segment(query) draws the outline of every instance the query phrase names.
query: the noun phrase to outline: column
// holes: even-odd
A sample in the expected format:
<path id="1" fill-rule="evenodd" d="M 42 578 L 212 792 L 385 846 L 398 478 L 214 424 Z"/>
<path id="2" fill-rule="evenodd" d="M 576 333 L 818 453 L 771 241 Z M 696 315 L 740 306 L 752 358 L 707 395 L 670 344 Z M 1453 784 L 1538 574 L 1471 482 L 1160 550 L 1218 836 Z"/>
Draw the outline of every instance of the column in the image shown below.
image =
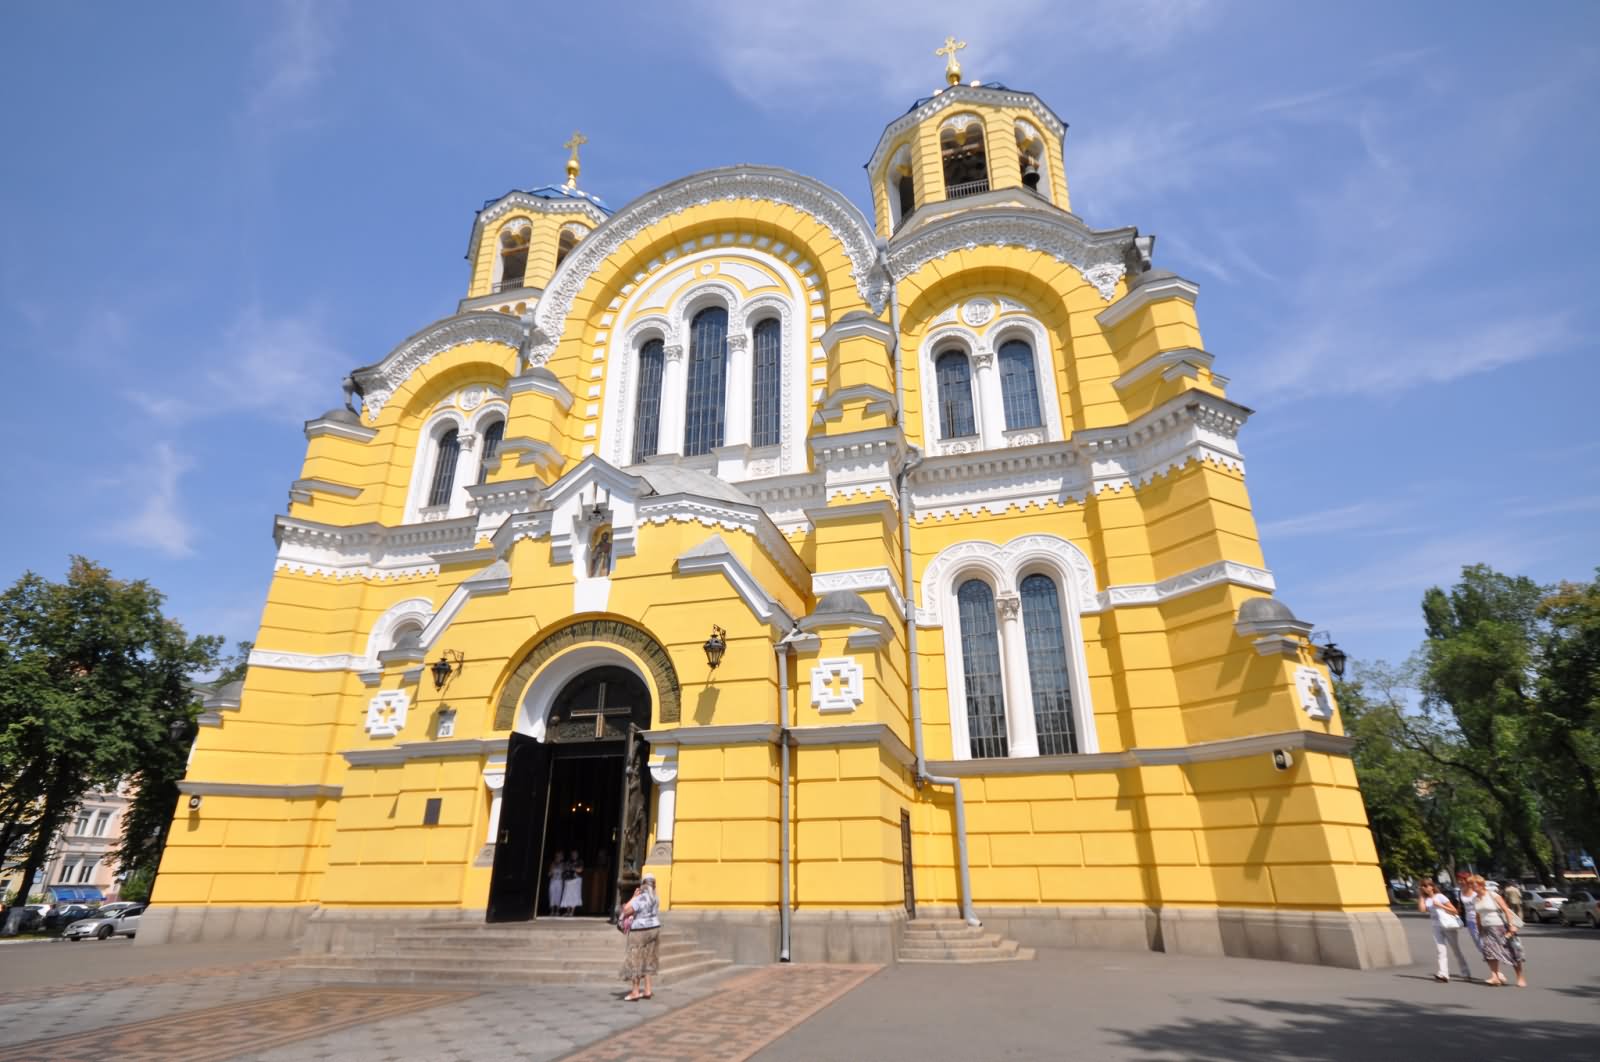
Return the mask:
<path id="1" fill-rule="evenodd" d="M 684 358 L 685 348 L 680 342 L 664 345 L 664 355 L 661 402 L 657 449 L 659 454 L 683 454 L 686 399 L 686 366 Z"/>
<path id="2" fill-rule="evenodd" d="M 979 429 L 981 445 L 985 450 L 1004 447 L 1005 416 L 994 351 L 985 346 L 974 352 L 973 361 L 976 371 L 974 375 L 975 405 L 978 410 Z"/>
<path id="3" fill-rule="evenodd" d="M 996 597 L 1004 675 L 1010 755 L 1014 757 L 1038 756 L 1036 721 L 1034 717 L 1032 692 L 1029 677 L 1025 640 L 1020 613 L 1020 596 L 1007 592 Z"/>
<path id="4" fill-rule="evenodd" d="M 457 435 L 460 452 L 456 465 L 454 481 L 450 495 L 449 517 L 466 516 L 471 499 L 464 488 L 476 483 L 479 470 L 480 455 L 477 443 L 479 438 L 476 433 L 466 430 L 459 430 Z"/>
<path id="5" fill-rule="evenodd" d="M 489 764 L 483 773 L 483 780 L 491 795 L 491 802 L 486 833 L 485 844 L 491 846 L 496 844 L 501 813 L 505 775 L 505 763 Z"/>
<path id="6" fill-rule="evenodd" d="M 657 793 L 656 840 L 647 857 L 646 863 L 659 865 L 671 861 L 671 848 L 674 832 L 675 814 L 676 781 L 678 774 L 678 764 L 675 756 L 659 762 L 652 762 L 649 767 Z"/>
<path id="7" fill-rule="evenodd" d="M 751 442 L 753 403 L 753 367 L 751 361 L 751 334 L 740 327 L 731 324 L 727 340 L 726 393 L 724 419 L 724 446 L 747 445 Z M 742 330 L 733 332 L 735 326 Z"/>

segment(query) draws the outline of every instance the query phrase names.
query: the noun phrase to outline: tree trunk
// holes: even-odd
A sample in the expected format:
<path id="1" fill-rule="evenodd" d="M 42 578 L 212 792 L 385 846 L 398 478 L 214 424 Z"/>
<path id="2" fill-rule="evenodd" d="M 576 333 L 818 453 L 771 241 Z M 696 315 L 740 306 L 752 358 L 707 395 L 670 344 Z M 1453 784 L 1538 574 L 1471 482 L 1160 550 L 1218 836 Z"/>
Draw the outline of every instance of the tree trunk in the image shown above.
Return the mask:
<path id="1" fill-rule="evenodd" d="M 52 791 L 46 794 L 44 805 L 36 824 L 36 833 L 23 869 L 16 915 L 9 915 L 4 925 L 0 927 L 0 936 L 13 936 L 20 929 L 20 912 L 25 909 L 35 878 L 46 859 L 60 822 L 63 797 L 58 791 Z"/>

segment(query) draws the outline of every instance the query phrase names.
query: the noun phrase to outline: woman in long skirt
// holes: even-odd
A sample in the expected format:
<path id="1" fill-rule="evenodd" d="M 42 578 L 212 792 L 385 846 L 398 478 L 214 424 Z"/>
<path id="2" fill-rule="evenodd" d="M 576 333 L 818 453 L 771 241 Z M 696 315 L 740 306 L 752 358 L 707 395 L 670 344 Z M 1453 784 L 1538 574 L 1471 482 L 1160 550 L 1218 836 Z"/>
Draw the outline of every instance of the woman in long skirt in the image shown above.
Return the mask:
<path id="1" fill-rule="evenodd" d="M 577 851 L 573 850 L 566 865 L 562 883 L 561 906 L 570 917 L 583 907 L 583 879 L 584 865 Z"/>
<path id="2" fill-rule="evenodd" d="M 566 862 L 563 851 L 557 850 L 548 869 L 547 876 L 546 906 L 550 915 L 558 915 L 562 904 L 563 878 L 566 868 Z"/>
<path id="3" fill-rule="evenodd" d="M 1480 948 L 1491 973 L 1486 983 L 1490 985 L 1503 985 L 1507 983 L 1499 968 L 1502 962 L 1512 965 L 1516 971 L 1518 987 L 1527 987 L 1521 949 L 1513 949 L 1511 942 L 1517 932 L 1509 908 L 1498 894 L 1488 891 L 1482 877 L 1474 880 L 1474 904 L 1477 916 Z"/>
<path id="4" fill-rule="evenodd" d="M 658 972 L 659 930 L 660 924 L 659 905 L 654 874 L 645 873 L 639 886 L 623 909 L 623 917 L 632 916 L 632 925 L 627 934 L 626 954 L 621 973 L 622 979 L 631 982 L 631 992 L 623 999 L 630 1001 L 653 998 L 652 977 Z"/>

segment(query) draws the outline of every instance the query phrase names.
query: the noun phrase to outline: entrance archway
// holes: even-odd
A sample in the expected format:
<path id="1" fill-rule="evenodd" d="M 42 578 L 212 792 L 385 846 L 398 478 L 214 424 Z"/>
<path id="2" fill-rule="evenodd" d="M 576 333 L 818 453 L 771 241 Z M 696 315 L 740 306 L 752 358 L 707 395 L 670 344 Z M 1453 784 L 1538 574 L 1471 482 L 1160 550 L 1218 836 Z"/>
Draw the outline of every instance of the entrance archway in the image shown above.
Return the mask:
<path id="1" fill-rule="evenodd" d="M 511 735 L 488 907 L 488 921 L 521 921 L 571 908 L 574 914 L 609 917 L 615 912 L 619 887 L 630 888 L 642 868 L 649 810 L 649 773 L 645 766 L 646 746 L 636 735 L 651 726 L 652 706 L 649 689 L 634 669 L 602 663 L 574 674 L 559 668 L 542 690 L 530 690 L 529 701 L 550 705 L 539 720 Z M 551 865 L 575 853 L 582 866 L 581 879 L 551 877 Z"/>

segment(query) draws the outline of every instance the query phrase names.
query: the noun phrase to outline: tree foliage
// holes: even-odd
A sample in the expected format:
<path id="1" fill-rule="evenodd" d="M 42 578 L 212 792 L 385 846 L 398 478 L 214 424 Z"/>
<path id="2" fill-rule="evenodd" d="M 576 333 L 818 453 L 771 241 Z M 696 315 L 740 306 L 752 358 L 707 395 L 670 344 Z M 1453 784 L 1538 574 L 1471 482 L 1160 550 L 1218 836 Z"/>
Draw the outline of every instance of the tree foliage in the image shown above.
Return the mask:
<path id="1" fill-rule="evenodd" d="M 155 758 L 171 755 L 184 727 L 193 721 L 192 675 L 215 667 L 220 639 L 189 636 L 162 612 L 163 596 L 147 582 L 117 580 L 103 567 L 75 555 L 64 582 L 54 582 L 29 571 L 0 595 L 0 851 L 19 846 L 26 853 L 20 892 L 26 895 L 56 833 L 91 789 L 108 789 Z"/>

